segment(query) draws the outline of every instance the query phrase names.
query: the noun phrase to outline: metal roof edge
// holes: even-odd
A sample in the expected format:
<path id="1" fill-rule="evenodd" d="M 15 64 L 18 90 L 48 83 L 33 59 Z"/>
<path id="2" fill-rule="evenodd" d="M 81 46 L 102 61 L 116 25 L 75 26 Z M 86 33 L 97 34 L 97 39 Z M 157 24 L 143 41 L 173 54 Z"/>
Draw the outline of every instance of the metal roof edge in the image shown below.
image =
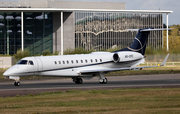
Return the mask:
<path id="1" fill-rule="evenodd" d="M 5 11 L 10 12 L 36 12 L 40 11 L 49 12 L 62 12 L 60 11 L 65 12 L 116 12 L 131 13 L 173 13 L 173 11 L 161 10 L 118 10 L 102 9 L 74 9 L 58 8 L 0 8 L 0 12 L 7 12 Z"/>

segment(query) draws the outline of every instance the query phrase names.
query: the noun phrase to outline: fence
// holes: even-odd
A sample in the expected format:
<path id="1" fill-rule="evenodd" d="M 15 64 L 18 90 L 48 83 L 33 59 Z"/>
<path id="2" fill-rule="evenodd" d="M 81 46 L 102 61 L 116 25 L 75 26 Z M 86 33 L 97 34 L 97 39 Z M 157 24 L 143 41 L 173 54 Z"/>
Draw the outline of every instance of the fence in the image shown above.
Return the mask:
<path id="1" fill-rule="evenodd" d="M 144 63 L 137 66 L 156 66 L 161 65 L 161 62 L 146 62 Z M 180 62 L 166 62 L 165 66 L 180 66 Z"/>
<path id="2" fill-rule="evenodd" d="M 138 65 L 141 66 L 152 66 L 156 65 L 156 66 L 161 64 L 162 63 L 166 56 L 167 55 L 147 55 L 145 59 L 145 63 Z M 166 63 L 165 66 L 180 66 L 180 54 L 170 54 Z"/>
<path id="3" fill-rule="evenodd" d="M 146 59 L 145 57 L 146 62 L 162 62 L 166 56 L 167 55 L 147 55 Z M 180 54 L 170 54 L 168 58 L 167 62 L 180 62 Z"/>

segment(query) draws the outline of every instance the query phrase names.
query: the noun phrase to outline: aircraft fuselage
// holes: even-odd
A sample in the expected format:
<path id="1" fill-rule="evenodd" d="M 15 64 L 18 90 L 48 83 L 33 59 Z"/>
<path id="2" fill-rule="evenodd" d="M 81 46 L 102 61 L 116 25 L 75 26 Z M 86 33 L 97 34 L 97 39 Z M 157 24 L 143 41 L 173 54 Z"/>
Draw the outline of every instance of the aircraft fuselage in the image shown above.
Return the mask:
<path id="1" fill-rule="evenodd" d="M 144 56 L 139 53 L 135 52 L 120 52 L 116 53 L 104 52 L 96 52 L 89 54 L 73 55 L 53 56 L 48 56 L 32 57 L 28 57 L 24 58 L 18 63 L 9 69 L 4 73 L 4 76 L 35 76 L 33 75 L 42 76 L 62 76 L 66 77 L 67 76 L 71 77 L 84 76 L 93 76 L 96 74 L 94 73 L 81 74 L 80 71 L 89 70 L 89 69 L 93 70 L 102 69 L 115 68 L 119 68 L 135 66 L 138 64 L 142 63 L 144 59 Z M 114 54 L 118 54 L 120 60 L 116 63 L 113 57 Z"/>

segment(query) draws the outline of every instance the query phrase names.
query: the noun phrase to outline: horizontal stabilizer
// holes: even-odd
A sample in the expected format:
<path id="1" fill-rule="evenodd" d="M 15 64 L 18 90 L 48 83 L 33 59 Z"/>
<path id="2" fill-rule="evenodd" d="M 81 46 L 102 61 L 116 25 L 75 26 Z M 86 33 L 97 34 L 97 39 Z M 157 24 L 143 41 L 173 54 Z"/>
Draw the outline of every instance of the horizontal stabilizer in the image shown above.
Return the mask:
<path id="1" fill-rule="evenodd" d="M 170 30 L 174 28 L 167 28 L 169 29 L 165 28 L 157 29 L 147 28 L 149 29 L 125 29 L 128 31 L 136 31 L 140 30 L 140 32 L 143 31 L 151 31 L 164 30 Z"/>
<path id="2" fill-rule="evenodd" d="M 160 66 L 164 66 L 169 56 L 169 54 L 168 54 Z"/>

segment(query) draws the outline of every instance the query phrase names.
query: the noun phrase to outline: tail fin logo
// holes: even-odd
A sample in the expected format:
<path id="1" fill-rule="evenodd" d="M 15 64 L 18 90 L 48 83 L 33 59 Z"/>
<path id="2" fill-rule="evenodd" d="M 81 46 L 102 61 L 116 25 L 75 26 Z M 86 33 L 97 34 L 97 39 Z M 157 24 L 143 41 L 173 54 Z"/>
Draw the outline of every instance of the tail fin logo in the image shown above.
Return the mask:
<path id="1" fill-rule="evenodd" d="M 129 47 L 126 47 L 129 49 L 133 51 L 139 51 L 144 48 L 144 47 L 146 43 L 142 46 L 142 45 L 141 41 L 137 38 L 135 36 L 135 38 L 139 43 L 141 47 L 140 49 L 136 49 L 136 50 Z"/>

